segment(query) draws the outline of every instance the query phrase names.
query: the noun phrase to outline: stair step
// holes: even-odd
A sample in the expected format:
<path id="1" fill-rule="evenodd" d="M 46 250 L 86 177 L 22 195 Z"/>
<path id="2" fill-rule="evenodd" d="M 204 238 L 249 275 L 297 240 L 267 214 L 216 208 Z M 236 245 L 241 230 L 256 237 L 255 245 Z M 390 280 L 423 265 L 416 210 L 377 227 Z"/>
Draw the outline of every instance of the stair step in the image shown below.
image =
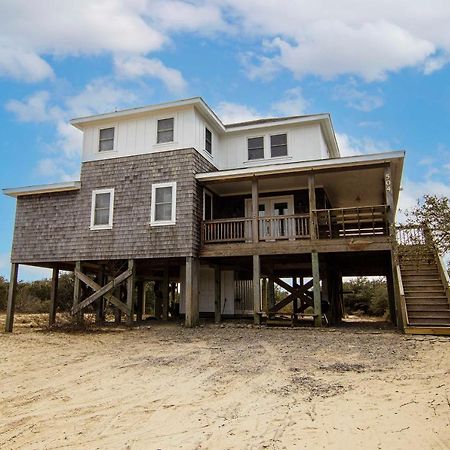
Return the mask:
<path id="1" fill-rule="evenodd" d="M 422 299 L 418 300 L 417 299 L 409 300 L 407 298 L 406 302 L 407 308 L 420 306 L 421 307 L 431 307 L 443 309 L 449 309 L 450 307 L 448 302 L 446 301 L 427 301 L 426 299 Z"/>
<path id="2" fill-rule="evenodd" d="M 417 304 L 408 304 L 407 307 L 408 313 L 413 312 L 442 312 L 446 313 L 450 312 L 449 306 L 444 304 L 437 305 L 433 305 L 427 304 L 429 305 Z"/>
<path id="3" fill-rule="evenodd" d="M 438 288 L 443 289 L 442 284 L 440 281 L 436 280 L 426 280 L 426 284 L 423 283 L 423 281 L 418 280 L 406 280 L 402 279 L 404 287 L 407 286 L 410 288 L 420 288 L 424 287 L 429 288 Z"/>
<path id="4" fill-rule="evenodd" d="M 450 327 L 450 320 L 446 321 L 447 320 L 437 319 L 419 319 L 413 320 L 415 319 L 410 319 L 409 321 L 409 325 L 412 326 L 433 326 Z"/>
<path id="5" fill-rule="evenodd" d="M 411 311 L 411 313 L 408 309 L 408 317 L 411 319 L 441 319 L 450 320 L 450 310 L 444 311 L 436 311 L 438 312 L 430 311 Z"/>
<path id="6" fill-rule="evenodd" d="M 404 293 L 409 292 L 413 294 L 420 293 L 427 293 L 434 294 L 439 293 L 445 295 L 445 292 L 442 286 L 437 285 L 435 286 L 414 286 L 406 285 L 408 286 L 403 286 L 404 288 Z"/>

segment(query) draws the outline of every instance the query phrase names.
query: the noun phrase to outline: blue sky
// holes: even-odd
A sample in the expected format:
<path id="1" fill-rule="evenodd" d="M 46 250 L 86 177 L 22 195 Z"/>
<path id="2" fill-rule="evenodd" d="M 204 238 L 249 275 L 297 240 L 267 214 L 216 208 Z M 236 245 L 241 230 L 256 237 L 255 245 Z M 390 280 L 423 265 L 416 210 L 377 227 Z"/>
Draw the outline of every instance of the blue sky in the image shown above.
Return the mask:
<path id="1" fill-rule="evenodd" d="M 188 0 L 82 0 L 71 2 L 0 0 L 0 92 L 1 148 L 0 187 L 11 187 L 78 179 L 81 133 L 67 123 L 73 117 L 201 95 L 225 122 L 269 116 L 330 112 L 343 155 L 404 149 L 407 153 L 400 206 L 409 208 L 423 193 L 450 194 L 450 3 L 437 0 L 358 1 L 352 0 L 311 2 L 279 0 Z M 9 278 L 9 260 L 15 209 L 15 199 L 0 196 L 0 274 Z M 19 276 L 23 279 L 41 278 L 47 272 L 25 266 Z"/>

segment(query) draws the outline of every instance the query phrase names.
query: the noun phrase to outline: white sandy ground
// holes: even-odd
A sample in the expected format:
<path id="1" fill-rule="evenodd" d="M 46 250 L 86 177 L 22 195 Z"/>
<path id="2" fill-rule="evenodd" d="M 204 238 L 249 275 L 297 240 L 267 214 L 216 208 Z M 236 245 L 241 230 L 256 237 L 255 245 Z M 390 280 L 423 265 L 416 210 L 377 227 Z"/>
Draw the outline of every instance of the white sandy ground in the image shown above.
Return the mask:
<path id="1" fill-rule="evenodd" d="M 36 328 L 36 322 L 22 315 L 14 334 L 0 334 L 0 448 L 57 449 L 262 449 L 450 449 L 450 340 L 443 337 L 408 337 L 393 331 L 374 328 L 328 329 L 273 329 L 240 327 L 235 324 L 222 327 L 211 325 L 191 330 L 175 325 L 150 324 L 141 328 L 82 332 L 50 331 Z"/>

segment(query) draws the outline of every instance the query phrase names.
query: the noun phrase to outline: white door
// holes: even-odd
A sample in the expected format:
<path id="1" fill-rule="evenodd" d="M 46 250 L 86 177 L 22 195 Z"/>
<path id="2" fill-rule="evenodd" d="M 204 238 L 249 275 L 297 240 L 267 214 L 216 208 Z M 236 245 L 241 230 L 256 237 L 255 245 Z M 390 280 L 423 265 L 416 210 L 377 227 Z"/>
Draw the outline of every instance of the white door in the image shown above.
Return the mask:
<path id="1" fill-rule="evenodd" d="M 259 213 L 259 231 L 260 239 L 271 240 L 289 237 L 289 232 L 290 232 L 288 219 L 285 216 L 293 215 L 294 211 L 293 204 L 294 202 L 293 196 L 269 197 L 259 198 L 259 205 L 258 209 Z M 246 217 L 252 217 L 252 204 L 251 199 L 246 199 Z"/>

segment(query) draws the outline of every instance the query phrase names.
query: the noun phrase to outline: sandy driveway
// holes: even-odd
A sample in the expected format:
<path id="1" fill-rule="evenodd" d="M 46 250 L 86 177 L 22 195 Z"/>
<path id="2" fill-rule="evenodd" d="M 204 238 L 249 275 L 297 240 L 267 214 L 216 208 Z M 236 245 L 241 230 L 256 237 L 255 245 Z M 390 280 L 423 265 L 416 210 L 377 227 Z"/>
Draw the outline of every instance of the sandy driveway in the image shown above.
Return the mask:
<path id="1" fill-rule="evenodd" d="M 175 325 L 152 324 L 133 330 L 109 330 L 85 333 L 50 332 L 26 327 L 26 322 L 12 335 L 0 334 L 0 448 L 167 449 L 285 448 L 332 449 L 450 449 L 450 339 L 434 337 L 407 337 L 392 331 L 353 329 L 272 329 L 209 325 L 191 330 Z"/>

